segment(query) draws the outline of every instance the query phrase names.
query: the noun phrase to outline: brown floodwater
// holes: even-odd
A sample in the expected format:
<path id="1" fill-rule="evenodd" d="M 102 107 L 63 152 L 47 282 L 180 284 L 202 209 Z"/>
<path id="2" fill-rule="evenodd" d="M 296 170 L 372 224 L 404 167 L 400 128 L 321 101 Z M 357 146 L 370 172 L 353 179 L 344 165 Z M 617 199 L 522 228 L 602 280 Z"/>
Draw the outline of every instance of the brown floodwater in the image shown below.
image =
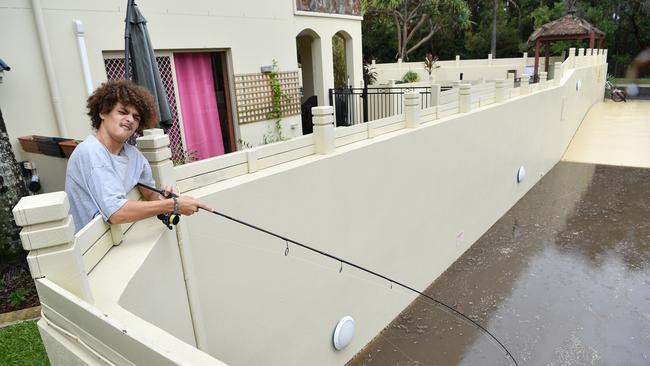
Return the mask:
<path id="1" fill-rule="evenodd" d="M 644 169 L 560 162 L 442 275 L 427 288 L 425 294 L 442 301 L 476 321 L 495 335 L 514 356 L 519 365 L 650 365 L 650 169 Z M 509 365 L 514 364 L 490 338 L 473 326 L 420 297 L 400 314 L 347 365 Z"/>

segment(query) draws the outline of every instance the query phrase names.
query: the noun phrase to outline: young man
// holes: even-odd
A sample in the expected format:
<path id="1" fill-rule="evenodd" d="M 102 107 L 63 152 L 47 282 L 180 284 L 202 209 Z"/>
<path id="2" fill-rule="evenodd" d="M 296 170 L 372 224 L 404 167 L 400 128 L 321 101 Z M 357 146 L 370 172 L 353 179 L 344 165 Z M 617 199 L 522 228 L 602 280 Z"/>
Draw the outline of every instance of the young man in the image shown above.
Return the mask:
<path id="1" fill-rule="evenodd" d="M 88 136 L 82 143 L 78 145 L 69 160 L 66 175 L 65 190 L 68 195 L 76 233 L 99 213 L 107 223 L 117 224 L 136 221 L 163 213 L 172 212 L 183 215 L 190 215 L 202 208 L 211 209 L 188 195 L 166 199 L 155 192 L 138 187 L 145 201 L 128 200 L 125 195 L 139 183 L 155 186 L 150 166 L 140 151 L 126 142 L 136 133 L 155 125 L 157 113 L 153 97 L 146 89 L 126 80 L 105 82 L 87 100 L 88 115 L 97 134 Z"/>

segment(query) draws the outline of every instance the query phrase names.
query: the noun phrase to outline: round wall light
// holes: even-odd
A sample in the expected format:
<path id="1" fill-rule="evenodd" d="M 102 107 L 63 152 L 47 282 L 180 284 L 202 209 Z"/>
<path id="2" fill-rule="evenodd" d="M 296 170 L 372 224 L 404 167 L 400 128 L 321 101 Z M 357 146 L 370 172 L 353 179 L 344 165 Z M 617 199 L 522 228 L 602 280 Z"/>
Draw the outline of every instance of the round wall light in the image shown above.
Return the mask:
<path id="1" fill-rule="evenodd" d="M 523 181 L 525 177 L 526 173 L 524 166 L 520 166 L 517 172 L 517 182 L 519 183 Z"/>
<path id="2" fill-rule="evenodd" d="M 354 319 L 350 316 L 345 316 L 340 319 L 335 328 L 333 336 L 333 343 L 336 350 L 342 350 L 350 344 L 355 332 L 355 324 Z"/>

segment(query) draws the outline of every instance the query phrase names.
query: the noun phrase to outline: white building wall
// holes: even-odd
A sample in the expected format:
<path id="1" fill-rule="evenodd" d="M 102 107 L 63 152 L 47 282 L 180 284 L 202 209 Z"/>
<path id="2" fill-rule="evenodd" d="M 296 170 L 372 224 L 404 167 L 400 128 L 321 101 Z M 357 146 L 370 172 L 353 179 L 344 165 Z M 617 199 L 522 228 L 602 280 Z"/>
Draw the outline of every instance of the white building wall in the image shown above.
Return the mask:
<path id="1" fill-rule="evenodd" d="M 233 74 L 260 73 L 260 66 L 269 65 L 276 59 L 281 71 L 298 70 L 295 38 L 300 28 L 313 27 L 321 31 L 325 70 L 323 74 L 325 82 L 321 87 L 322 93 L 332 85 L 331 38 L 337 30 L 344 30 L 359 41 L 355 53 L 360 71 L 361 33 L 360 18 L 349 19 L 329 16 L 296 16 L 294 0 L 233 2 L 223 0 L 215 1 L 204 0 L 174 1 L 139 0 L 138 5 L 148 21 L 148 29 L 155 49 L 179 51 L 228 49 Z M 73 19 L 83 22 L 92 83 L 95 87 L 105 80 L 104 52 L 121 51 L 124 46 L 124 20 L 127 1 L 50 0 L 42 2 L 42 12 L 61 104 L 67 137 L 81 139 L 92 132 L 85 110 L 86 93 L 77 43 L 72 25 Z M 60 136 L 55 118 L 31 2 L 26 0 L 0 2 L 0 56 L 13 68 L 5 74 L 4 82 L 0 87 L 0 103 L 17 159 L 26 159 L 16 139 L 21 136 L 32 135 Z M 267 130 L 268 121 L 241 126 L 241 139 L 254 141 Z M 282 121 L 288 137 L 301 134 L 299 116 Z M 298 129 L 290 129 L 297 119 Z M 62 180 L 62 176 L 43 178 Z M 237 130 L 236 112 L 234 124 Z M 231 88 L 231 98 L 235 97 Z"/>

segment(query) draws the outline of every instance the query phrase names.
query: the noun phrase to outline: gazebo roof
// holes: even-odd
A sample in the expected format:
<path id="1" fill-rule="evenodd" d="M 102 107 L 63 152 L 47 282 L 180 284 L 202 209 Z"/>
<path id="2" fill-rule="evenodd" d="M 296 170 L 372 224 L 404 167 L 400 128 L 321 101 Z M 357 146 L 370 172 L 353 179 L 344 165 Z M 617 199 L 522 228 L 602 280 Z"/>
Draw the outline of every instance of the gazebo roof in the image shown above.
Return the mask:
<path id="1" fill-rule="evenodd" d="M 569 13 L 561 18 L 543 25 L 538 29 L 529 37 L 528 42 L 531 43 L 539 39 L 540 41 L 547 40 L 570 39 L 576 39 L 589 38 L 593 31 L 594 34 L 594 38 L 604 38 L 604 33 L 587 21 L 579 17 L 572 13 Z"/>

